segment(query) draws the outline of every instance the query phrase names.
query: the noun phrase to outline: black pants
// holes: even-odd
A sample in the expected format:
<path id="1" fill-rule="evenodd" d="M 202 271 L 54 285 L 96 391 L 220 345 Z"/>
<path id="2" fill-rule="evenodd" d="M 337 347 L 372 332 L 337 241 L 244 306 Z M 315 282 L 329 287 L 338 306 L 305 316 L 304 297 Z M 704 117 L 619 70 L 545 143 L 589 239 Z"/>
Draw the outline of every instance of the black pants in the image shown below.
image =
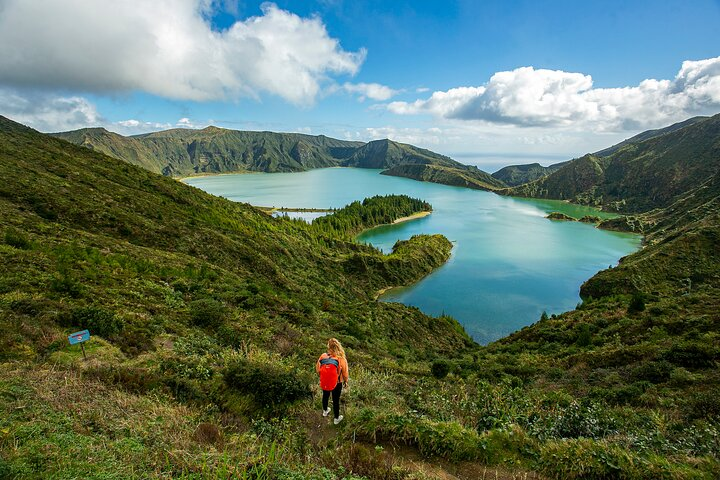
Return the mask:
<path id="1" fill-rule="evenodd" d="M 342 390 L 342 382 L 338 382 L 334 390 L 328 391 L 323 390 L 323 394 L 322 401 L 323 410 L 327 410 L 328 406 L 329 398 L 332 392 L 333 408 L 334 418 L 338 418 L 340 413 L 340 398 Z"/>

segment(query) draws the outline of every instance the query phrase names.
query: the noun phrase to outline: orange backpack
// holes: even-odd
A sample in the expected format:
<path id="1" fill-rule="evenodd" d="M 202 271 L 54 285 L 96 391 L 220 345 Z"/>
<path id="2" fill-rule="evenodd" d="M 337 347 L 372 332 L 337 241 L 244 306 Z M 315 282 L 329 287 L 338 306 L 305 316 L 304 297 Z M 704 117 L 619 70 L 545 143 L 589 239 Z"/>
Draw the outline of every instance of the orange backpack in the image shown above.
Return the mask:
<path id="1" fill-rule="evenodd" d="M 320 359 L 320 388 L 325 391 L 333 391 L 337 385 L 339 374 L 339 364 L 338 360 L 328 356 Z"/>

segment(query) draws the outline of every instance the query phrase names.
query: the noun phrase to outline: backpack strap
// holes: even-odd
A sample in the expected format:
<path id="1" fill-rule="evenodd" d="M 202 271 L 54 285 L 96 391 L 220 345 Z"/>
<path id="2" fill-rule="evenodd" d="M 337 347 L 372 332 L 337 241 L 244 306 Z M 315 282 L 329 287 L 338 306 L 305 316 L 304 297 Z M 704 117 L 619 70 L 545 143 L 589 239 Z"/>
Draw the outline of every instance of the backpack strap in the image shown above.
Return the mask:
<path id="1" fill-rule="evenodd" d="M 328 357 L 320 359 L 320 364 L 321 366 L 329 364 L 331 364 L 335 366 L 339 369 L 339 361 L 333 358 L 328 356 Z"/>

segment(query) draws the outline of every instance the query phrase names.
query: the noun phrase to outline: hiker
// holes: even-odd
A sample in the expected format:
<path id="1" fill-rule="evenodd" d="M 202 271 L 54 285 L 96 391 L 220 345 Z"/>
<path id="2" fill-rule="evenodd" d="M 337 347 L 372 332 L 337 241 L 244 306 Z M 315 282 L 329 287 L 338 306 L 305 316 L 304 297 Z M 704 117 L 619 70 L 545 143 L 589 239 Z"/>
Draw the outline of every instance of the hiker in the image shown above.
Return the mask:
<path id="1" fill-rule="evenodd" d="M 321 355 L 316 364 L 316 369 L 320 377 L 320 386 L 323 391 L 322 404 L 324 418 L 328 415 L 330 411 L 328 404 L 330 395 L 332 394 L 334 420 L 334 424 L 337 425 L 343 420 L 344 416 L 340 414 L 340 398 L 343 386 L 347 387 L 348 378 L 349 378 L 348 366 L 344 349 L 338 340 L 334 338 L 329 338 L 327 345 L 327 352 Z"/>

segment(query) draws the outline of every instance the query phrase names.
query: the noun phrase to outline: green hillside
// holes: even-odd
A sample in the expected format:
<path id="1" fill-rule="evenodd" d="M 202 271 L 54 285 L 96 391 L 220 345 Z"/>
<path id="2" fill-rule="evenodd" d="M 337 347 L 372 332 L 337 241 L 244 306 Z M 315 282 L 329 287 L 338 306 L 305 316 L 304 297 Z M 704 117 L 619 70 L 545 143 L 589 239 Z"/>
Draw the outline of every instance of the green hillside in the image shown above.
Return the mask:
<path id="1" fill-rule="evenodd" d="M 696 116 L 681 122 L 676 123 L 664 128 L 648 130 L 625 140 L 617 144 L 594 153 L 595 156 L 602 157 L 606 157 L 614 153 L 627 145 L 637 143 L 667 134 L 685 127 L 707 119 L 709 117 L 700 116 Z"/>
<path id="2" fill-rule="evenodd" d="M 407 165 L 398 165 L 381 173 L 384 175 L 389 175 L 409 178 L 421 181 L 425 181 L 442 184 L 490 191 L 505 187 L 505 184 L 486 173 L 476 167 L 464 166 L 449 166 L 429 164 L 409 164 Z"/>
<path id="3" fill-rule="evenodd" d="M 152 172 L 175 177 L 206 173 L 255 171 L 268 172 L 287 172 L 335 166 L 380 169 L 386 169 L 385 174 L 444 184 L 484 189 L 502 188 L 507 186 L 476 167 L 466 166 L 450 158 L 425 149 L 384 139 L 367 143 L 336 140 L 328 137 L 286 133 L 235 131 L 213 127 L 200 130 L 175 129 L 130 137 L 124 137 L 101 128 L 95 128 L 52 134 L 57 137 L 145 168 Z"/>
<path id="4" fill-rule="evenodd" d="M 425 165 L 429 164 L 447 166 L 461 166 L 463 165 L 449 158 L 427 150 L 385 139 L 381 140 L 372 141 L 358 148 L 343 164 L 343 166 L 380 169 L 388 169 L 399 165 L 420 164 Z"/>
<path id="5" fill-rule="evenodd" d="M 414 281 L 448 260 L 451 244 L 442 235 L 419 236 L 397 244 L 390 256 L 348 239 L 349 233 L 428 206 L 409 197 L 381 197 L 350 205 L 335 219 L 314 224 L 274 218 L 248 205 L 233 203 L 96 152 L 44 135 L 0 117 L 0 165 L 5 173 L 0 196 L 0 478 L 136 478 L 423 479 L 427 478 L 712 479 L 720 477 L 720 315 L 720 232 L 719 213 L 720 177 L 717 173 L 675 196 L 667 207 L 637 216 L 647 233 L 647 247 L 591 279 L 582 288 L 583 303 L 574 311 L 547 318 L 487 347 L 475 346 L 451 317 L 431 318 L 408 306 L 374 302 L 377 290 Z M 336 336 L 347 346 L 351 372 L 350 388 L 344 393 L 346 421 L 335 427 L 322 418 L 313 365 L 328 336 Z M 83 327 L 93 331 L 86 362 L 77 346 L 68 347 L 66 335 Z M 705 156 L 700 144 L 689 154 Z"/>
<path id="6" fill-rule="evenodd" d="M 432 164 L 454 166 L 463 165 L 449 158 L 424 149 L 387 140 L 379 140 L 366 143 L 337 140 L 327 137 L 288 133 L 258 132 L 229 130 L 216 127 L 208 127 L 201 130 L 175 129 L 130 137 L 124 137 L 100 128 L 94 128 L 53 134 L 57 137 L 129 162 L 167 176 L 180 176 L 204 173 L 215 173 L 244 171 L 285 172 L 337 166 L 384 169 L 398 165 L 413 164 Z"/>
<path id="7" fill-rule="evenodd" d="M 548 175 L 558 170 L 569 162 L 563 162 L 544 167 L 538 163 L 518 165 L 511 165 L 503 168 L 492 174 L 492 177 L 503 182 L 505 184 L 512 187 L 533 181 Z"/>
<path id="8" fill-rule="evenodd" d="M 544 167 L 537 163 L 518 165 L 513 165 L 505 167 L 492 174 L 493 177 L 500 180 L 509 186 L 513 187 L 532 182 L 555 172 L 572 161 L 567 161 Z M 628 145 L 639 143 L 647 140 L 667 134 L 693 124 L 707 119 L 708 117 L 697 116 L 664 128 L 649 130 L 636 135 L 608 148 L 599 151 L 592 154 L 595 157 L 607 157 Z"/>
<path id="9" fill-rule="evenodd" d="M 257 132 L 229 130 L 216 127 L 208 127 L 202 130 L 184 129 L 175 129 L 130 137 L 126 137 L 100 129 L 85 129 L 54 134 L 55 136 L 146 168 L 150 171 L 168 176 L 181 176 L 204 173 L 214 173 L 244 171 L 286 172 L 333 166 L 337 165 L 363 144 L 359 142 L 351 142 L 332 139 L 328 137 L 289 133 Z"/>
<path id="10" fill-rule="evenodd" d="M 637 143 L 630 143 L 606 156 L 588 155 L 575 160 L 548 176 L 527 184 L 505 190 L 500 193 L 509 195 L 570 200 L 577 203 L 600 206 L 611 210 L 629 213 L 641 212 L 669 206 L 677 196 L 703 183 L 720 171 L 720 114 L 710 118 L 695 120 L 682 128 L 670 129 L 665 133 Z"/>

